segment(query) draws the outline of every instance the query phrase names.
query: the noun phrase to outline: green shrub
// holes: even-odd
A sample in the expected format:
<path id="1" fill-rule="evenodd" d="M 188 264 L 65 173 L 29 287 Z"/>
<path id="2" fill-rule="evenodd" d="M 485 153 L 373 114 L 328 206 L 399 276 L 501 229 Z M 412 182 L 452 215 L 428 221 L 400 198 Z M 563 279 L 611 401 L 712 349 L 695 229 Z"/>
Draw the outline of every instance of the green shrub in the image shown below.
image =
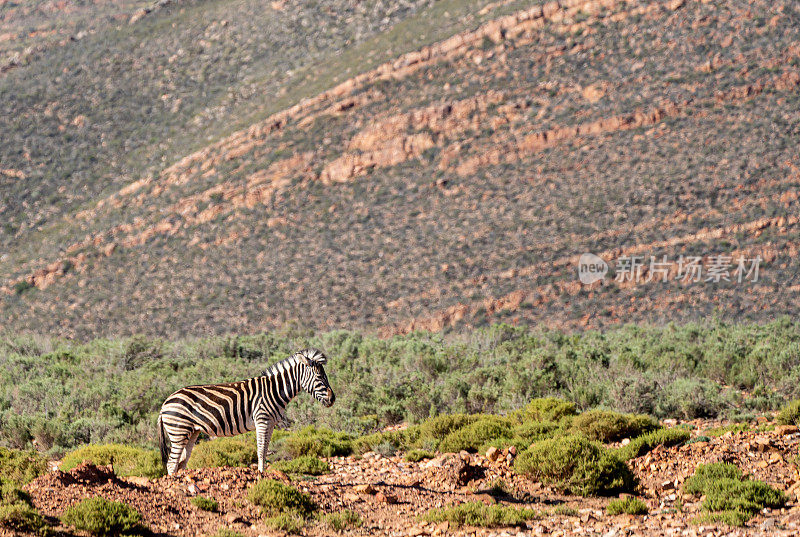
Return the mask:
<path id="1" fill-rule="evenodd" d="M 226 528 L 222 528 L 215 533 L 213 537 L 245 537 L 240 533 Z"/>
<path id="2" fill-rule="evenodd" d="M 267 526 L 275 530 L 280 530 L 291 534 L 300 532 L 300 530 L 304 527 L 305 521 L 303 517 L 294 512 L 286 512 L 267 517 L 264 521 Z"/>
<path id="3" fill-rule="evenodd" d="M 381 432 L 363 436 L 355 439 L 352 443 L 352 448 L 353 452 L 361 454 L 371 451 L 376 451 L 379 446 L 385 446 L 381 449 L 386 449 L 387 447 L 393 451 L 407 449 L 410 444 L 406 431 L 390 431 L 388 432 Z"/>
<path id="4" fill-rule="evenodd" d="M 486 416 L 449 433 L 439 444 L 439 450 L 443 452 L 457 452 L 464 450 L 473 452 L 478 451 L 485 443 L 495 439 L 509 436 L 511 434 L 512 426 L 507 419 L 496 416 Z"/>
<path id="5" fill-rule="evenodd" d="M 469 502 L 453 506 L 433 509 L 424 514 L 422 518 L 426 521 L 435 523 L 448 522 L 457 526 L 495 527 L 502 526 L 522 526 L 526 521 L 542 517 L 540 512 L 529 508 L 517 509 L 499 504 L 488 506 L 480 502 Z"/>
<path id="6" fill-rule="evenodd" d="M 744 526 L 747 521 L 752 517 L 748 514 L 737 511 L 724 511 L 720 512 L 704 512 L 691 520 L 692 524 L 710 525 L 711 524 L 724 524 L 729 526 L 740 527 Z"/>
<path id="7" fill-rule="evenodd" d="M 219 504 L 215 499 L 199 496 L 191 498 L 191 503 L 201 510 L 205 511 L 214 512 L 218 511 Z"/>
<path id="8" fill-rule="evenodd" d="M 555 506 L 550 512 L 554 515 L 565 516 L 575 516 L 578 514 L 578 510 L 572 507 L 562 504 Z"/>
<path id="9" fill-rule="evenodd" d="M 353 450 L 353 437 L 346 433 L 336 432 L 322 428 L 318 429 L 310 426 L 286 437 L 284 441 L 289 454 L 294 458 L 306 455 L 321 457 L 344 456 L 351 454 Z"/>
<path id="10" fill-rule="evenodd" d="M 414 449 L 407 452 L 404 457 L 406 461 L 411 462 L 418 462 L 424 459 L 432 459 L 435 455 L 433 452 L 425 450 L 419 449 Z"/>
<path id="11" fill-rule="evenodd" d="M 683 489 L 685 493 L 699 495 L 705 494 L 706 490 L 710 490 L 718 480 L 742 480 L 742 472 L 735 464 L 720 462 L 719 463 L 703 464 L 698 465 L 693 475 L 685 481 Z"/>
<path id="12" fill-rule="evenodd" d="M 710 442 L 711 438 L 707 436 L 701 435 L 699 435 L 693 438 L 692 438 L 686 442 L 686 445 L 695 444 L 693 443 L 702 442 Z"/>
<path id="13" fill-rule="evenodd" d="M 648 506 L 641 500 L 634 497 L 627 497 L 625 498 L 615 499 L 609 502 L 607 509 L 608 514 L 613 515 L 625 514 L 636 515 L 643 515 L 648 513 Z"/>
<path id="14" fill-rule="evenodd" d="M 115 535 L 135 533 L 141 532 L 141 516 L 135 509 L 121 502 L 110 501 L 100 497 L 96 497 L 82 500 L 77 504 L 67 508 L 60 520 L 65 524 L 96 535 Z"/>
<path id="15" fill-rule="evenodd" d="M 363 522 L 360 516 L 355 512 L 351 510 L 343 510 L 337 512 L 325 514 L 321 517 L 321 521 L 330 528 L 335 531 L 341 531 L 348 528 L 360 527 Z"/>
<path id="16" fill-rule="evenodd" d="M 445 414 L 426 420 L 418 425 L 418 436 L 416 443 L 418 447 L 426 447 L 425 443 L 437 446 L 444 438 L 452 432 L 462 428 L 480 419 L 482 415 L 450 414 Z"/>
<path id="17" fill-rule="evenodd" d="M 188 468 L 224 467 L 246 467 L 258 461 L 256 439 L 253 433 L 231 437 L 223 437 L 199 443 L 194 448 L 188 464 Z"/>
<path id="18" fill-rule="evenodd" d="M 629 460 L 644 455 L 659 445 L 668 447 L 680 444 L 688 440 L 690 436 L 689 431 L 682 429 L 672 428 L 670 429 L 664 428 L 647 433 L 636 438 L 626 445 L 618 449 L 616 453 L 623 460 Z"/>
<path id="19" fill-rule="evenodd" d="M 280 461 L 272 464 L 272 468 L 288 473 L 311 475 L 321 475 L 330 472 L 330 467 L 328 463 L 314 456 L 303 456 L 292 460 Z"/>
<path id="20" fill-rule="evenodd" d="M 113 465 L 114 473 L 121 476 L 139 476 L 151 478 L 156 478 L 164 475 L 164 470 L 160 460 L 160 456 L 156 450 L 147 450 L 116 444 L 106 444 L 104 445 L 87 445 L 66 454 L 63 459 L 61 465 L 61 471 L 69 471 L 84 462 L 90 462 L 96 465 Z"/>
<path id="21" fill-rule="evenodd" d="M 739 527 L 764 508 L 780 508 L 786 504 L 787 498 L 784 493 L 761 481 L 750 480 L 734 465 L 727 463 L 714 463 L 698 466 L 694 474 L 684 483 L 684 492 L 689 494 L 704 495 L 703 509 L 708 512 L 704 520 L 720 522 Z"/>
<path id="22" fill-rule="evenodd" d="M 551 421 L 533 421 L 531 422 L 525 422 L 515 427 L 513 431 L 513 437 L 529 444 L 541 440 L 546 439 L 559 429 L 559 424 Z"/>
<path id="23" fill-rule="evenodd" d="M 0 528 L 24 532 L 36 532 L 45 526 L 45 521 L 35 508 L 25 503 L 17 502 L 8 504 L 0 504 Z"/>
<path id="24" fill-rule="evenodd" d="M 515 470 L 520 473 L 527 474 L 562 491 L 582 495 L 612 494 L 622 492 L 630 492 L 635 484 L 635 479 L 628 466 L 616 456 L 597 442 L 591 441 L 580 435 L 571 435 L 544 440 L 536 443 L 518 456 L 515 462 Z"/>
<path id="25" fill-rule="evenodd" d="M 729 432 L 741 432 L 749 430 L 749 425 L 744 423 L 736 423 L 728 425 L 716 427 L 703 431 L 703 435 L 714 438 L 720 437 Z"/>
<path id="26" fill-rule="evenodd" d="M 10 465 L 10 470 L 16 470 L 10 478 L 3 474 L 0 478 L 0 528 L 24 532 L 34 532 L 46 526 L 43 518 L 33 506 L 29 495 L 20 488 L 19 482 L 24 481 L 30 476 L 31 467 L 25 461 L 20 464 Z M 23 459 L 15 459 L 19 464 Z"/>
<path id="27" fill-rule="evenodd" d="M 315 507 L 309 495 L 300 491 L 296 488 L 271 479 L 265 479 L 257 482 L 249 489 L 247 497 L 250 502 L 261 507 L 265 514 L 272 516 L 291 511 L 302 517 L 307 517 L 314 511 Z"/>
<path id="28" fill-rule="evenodd" d="M 577 415 L 577 409 L 575 404 L 561 399 L 553 398 L 538 398 L 533 400 L 520 411 L 514 414 L 523 424 L 529 421 L 550 422 L 557 422 L 565 417 Z"/>
<path id="29" fill-rule="evenodd" d="M 18 486 L 23 486 L 47 471 L 47 463 L 41 456 L 34 452 L 29 452 L 9 449 L 0 446 L 0 476 L 2 476 L 3 483 L 12 483 Z"/>
<path id="30" fill-rule="evenodd" d="M 776 419 L 779 424 L 784 425 L 800 425 L 800 399 L 787 403 L 780 411 Z"/>
<path id="31" fill-rule="evenodd" d="M 705 491 L 706 497 L 703 503 L 704 510 L 713 511 L 738 511 L 754 515 L 764 508 L 779 508 L 786 504 L 787 498 L 783 492 L 772 487 L 763 481 L 722 479 L 718 481 L 715 485 Z"/>
<path id="32" fill-rule="evenodd" d="M 651 417 L 644 415 L 621 414 L 613 411 L 597 410 L 591 410 L 577 416 L 572 420 L 571 431 L 586 435 L 589 439 L 604 442 L 611 442 L 620 440 L 624 438 L 633 438 L 658 428 L 658 423 Z"/>

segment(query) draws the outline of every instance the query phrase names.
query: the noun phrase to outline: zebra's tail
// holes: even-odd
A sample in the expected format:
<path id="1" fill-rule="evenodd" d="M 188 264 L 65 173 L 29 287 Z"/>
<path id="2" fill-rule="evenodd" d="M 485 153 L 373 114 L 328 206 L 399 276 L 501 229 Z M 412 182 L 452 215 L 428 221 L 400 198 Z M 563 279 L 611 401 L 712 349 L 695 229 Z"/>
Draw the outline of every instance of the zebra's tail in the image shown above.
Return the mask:
<path id="1" fill-rule="evenodd" d="M 162 465 L 166 468 L 168 460 L 169 453 L 165 431 L 163 423 L 162 417 L 163 416 L 159 415 L 158 422 L 158 437 L 160 453 L 161 457 Z"/>

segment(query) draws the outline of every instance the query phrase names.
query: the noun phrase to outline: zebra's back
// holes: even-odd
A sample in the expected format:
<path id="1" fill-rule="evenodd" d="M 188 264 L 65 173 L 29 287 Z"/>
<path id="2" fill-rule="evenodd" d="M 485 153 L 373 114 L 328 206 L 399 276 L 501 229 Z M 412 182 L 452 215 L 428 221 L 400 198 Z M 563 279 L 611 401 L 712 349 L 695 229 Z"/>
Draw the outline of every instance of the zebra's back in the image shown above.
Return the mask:
<path id="1" fill-rule="evenodd" d="M 189 386 L 176 391 L 165 400 L 160 413 L 165 426 L 169 429 L 173 427 L 185 429 L 189 427 L 199 430 L 213 436 L 233 436 L 255 429 L 251 405 L 257 388 L 255 379 L 248 380 L 219 384 Z"/>

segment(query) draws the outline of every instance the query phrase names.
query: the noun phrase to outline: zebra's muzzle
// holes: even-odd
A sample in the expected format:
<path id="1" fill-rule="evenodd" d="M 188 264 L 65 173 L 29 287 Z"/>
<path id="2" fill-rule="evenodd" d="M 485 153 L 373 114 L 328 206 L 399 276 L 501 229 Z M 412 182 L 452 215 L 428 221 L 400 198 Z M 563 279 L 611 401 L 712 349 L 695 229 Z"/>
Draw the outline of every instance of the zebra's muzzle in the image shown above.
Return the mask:
<path id="1" fill-rule="evenodd" d="M 325 407 L 330 407 L 334 404 L 335 400 L 335 396 L 333 392 L 329 387 L 327 390 L 327 395 L 326 399 L 323 403 Z"/>

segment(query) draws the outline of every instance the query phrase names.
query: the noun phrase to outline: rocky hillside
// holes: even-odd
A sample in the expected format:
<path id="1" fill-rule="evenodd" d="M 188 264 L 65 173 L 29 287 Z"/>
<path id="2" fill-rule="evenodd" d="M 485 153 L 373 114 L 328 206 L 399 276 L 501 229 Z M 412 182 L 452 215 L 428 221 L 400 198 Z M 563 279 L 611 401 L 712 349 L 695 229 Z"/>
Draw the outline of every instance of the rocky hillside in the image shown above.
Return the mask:
<path id="1" fill-rule="evenodd" d="M 286 535 L 267 514 L 248 501 L 248 491 L 258 480 L 275 479 L 309 493 L 320 514 L 288 533 L 307 535 L 400 535 L 425 536 L 634 535 L 654 536 L 675 535 L 795 535 L 800 521 L 797 503 L 797 468 L 791 461 L 799 440 L 796 426 L 783 426 L 765 433 L 749 427 L 711 438 L 696 433 L 716 424 L 698 421 L 682 425 L 694 434 L 691 442 L 678 446 L 658 448 L 628 462 L 638 480 L 643 512 L 626 514 L 613 511 L 610 498 L 569 495 L 515 472 L 513 449 L 502 452 L 442 454 L 413 463 L 398 454 L 365 453 L 363 457 L 328 457 L 330 472 L 316 477 L 287 475 L 271 466 L 263 476 L 251 468 L 204 468 L 182 471 L 176 476 L 151 479 L 140 477 L 117 478 L 108 468 L 85 464 L 66 472 L 56 471 L 43 476 L 26 486 L 35 507 L 65 535 L 71 528 L 58 524 L 58 517 L 82 499 L 98 496 L 130 505 L 142 514 L 144 526 L 161 535 L 213 535 L 224 528 L 242 535 Z M 763 480 L 788 493 L 789 503 L 783 508 L 764 508 L 742 528 L 732 528 L 703 512 L 704 499 L 692 494 L 687 482 L 699 464 L 730 462 L 754 480 Z M 444 506 L 522 513 L 527 508 L 527 521 L 490 520 L 475 515 L 465 520 L 431 521 L 430 513 Z M 332 516 L 347 512 L 349 523 L 332 526 Z M 214 499 L 214 510 L 202 510 L 196 498 Z"/>
<path id="2" fill-rule="evenodd" d="M 410 4 L 392 14 L 355 3 L 350 16 L 324 3 L 272 5 L 271 26 L 257 26 L 266 9 L 259 2 L 246 17 L 223 2 L 174 4 L 117 29 L 118 56 L 106 56 L 108 33 L 60 47 L 2 75 L 4 122 L 16 122 L 2 152 L 6 251 L 0 259 L 1 305 L 7 327 L 74 335 L 144 332 L 155 334 L 254 331 L 295 319 L 314 327 L 367 327 L 388 335 L 420 328 L 440 330 L 507 320 L 578 329 L 627 322 L 720 318 L 764 320 L 800 310 L 800 283 L 797 279 L 800 88 L 800 11 L 795 3 L 734 0 L 563 0 L 559 2 L 499 2 L 468 6 L 443 0 L 432 5 Z M 583 252 L 597 254 L 610 266 L 605 277 L 592 284 L 578 280 L 578 259 Z M 282 40 L 290 20 L 309 31 L 315 53 Z M 91 114 L 64 113 L 63 103 L 83 99 L 85 80 L 94 81 Z M 163 43 L 144 41 L 141 28 L 162 29 Z M 192 17 L 200 9 L 217 10 L 214 18 Z M 21 92 L 30 79 L 41 85 Z"/>

